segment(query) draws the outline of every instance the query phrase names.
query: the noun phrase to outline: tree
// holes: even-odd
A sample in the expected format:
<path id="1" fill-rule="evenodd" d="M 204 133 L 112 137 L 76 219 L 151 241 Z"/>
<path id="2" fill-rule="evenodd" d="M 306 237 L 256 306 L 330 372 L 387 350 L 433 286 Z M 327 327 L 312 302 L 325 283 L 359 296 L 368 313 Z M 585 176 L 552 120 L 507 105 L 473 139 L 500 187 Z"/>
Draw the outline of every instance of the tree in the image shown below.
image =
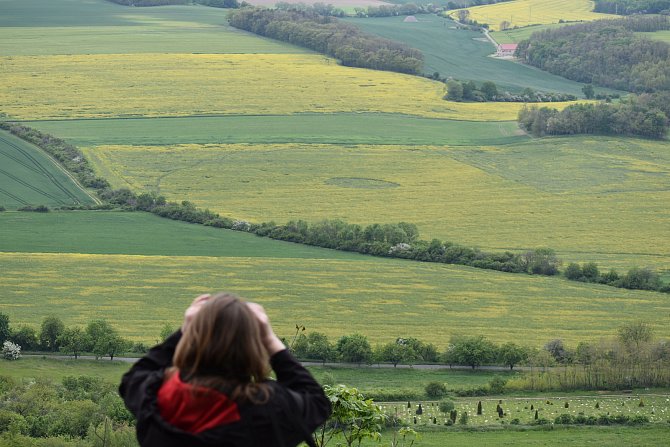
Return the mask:
<path id="1" fill-rule="evenodd" d="M 462 89 L 463 91 L 462 96 L 464 100 L 473 100 L 475 91 L 477 90 L 476 85 L 474 81 L 471 80 L 462 84 Z"/>
<path id="2" fill-rule="evenodd" d="M 550 353 L 553 358 L 559 363 L 568 363 L 572 358 L 572 353 L 567 350 L 564 345 L 562 339 L 555 339 L 546 343 L 544 347 L 545 350 Z"/>
<path id="3" fill-rule="evenodd" d="M 382 361 L 391 363 L 395 367 L 400 363 L 407 360 L 410 356 L 414 357 L 415 355 L 412 348 L 407 345 L 396 342 L 390 342 L 382 346 L 379 353 L 379 360 Z"/>
<path id="4" fill-rule="evenodd" d="M 458 21 L 462 23 L 466 23 L 469 21 L 470 11 L 466 9 L 462 9 L 457 12 Z"/>
<path id="5" fill-rule="evenodd" d="M 110 356 L 110 360 L 113 360 L 116 354 L 123 352 L 129 348 L 130 343 L 114 332 L 106 334 L 96 342 L 93 351 L 96 357 L 101 357 L 106 355 Z"/>
<path id="6" fill-rule="evenodd" d="M 592 84 L 587 84 L 582 87 L 582 91 L 584 94 L 586 99 L 593 99 L 595 95 L 594 89 Z"/>
<path id="7" fill-rule="evenodd" d="M 463 85 L 459 82 L 454 79 L 447 81 L 447 92 L 446 99 L 453 101 L 461 101 L 463 98 L 463 92 L 464 94 Z"/>
<path id="8" fill-rule="evenodd" d="M 449 355 L 457 364 L 468 365 L 474 369 L 483 364 L 492 361 L 495 357 L 496 349 L 492 342 L 488 340 L 483 336 L 465 336 L 461 337 L 457 337 L 452 340 Z"/>
<path id="9" fill-rule="evenodd" d="M 320 360 L 324 363 L 335 358 L 335 350 L 325 334 L 317 332 L 311 332 L 307 337 L 308 345 L 307 358 L 316 360 Z"/>
<path id="10" fill-rule="evenodd" d="M 169 323 L 165 323 L 162 328 L 160 332 L 158 343 L 161 343 L 165 341 L 169 336 L 173 334 L 176 330 L 173 325 Z"/>
<path id="11" fill-rule="evenodd" d="M 487 81 L 482 84 L 482 85 L 480 89 L 485 98 L 490 101 L 494 99 L 498 94 L 498 92 L 497 87 L 495 83 L 491 81 Z"/>
<path id="12" fill-rule="evenodd" d="M 59 346 L 58 339 L 65 329 L 63 322 L 57 317 L 52 315 L 52 316 L 45 317 L 41 325 L 40 337 L 39 337 L 42 348 L 53 352 L 57 351 Z"/>
<path id="13" fill-rule="evenodd" d="M 528 358 L 528 351 L 524 348 L 513 343 L 509 342 L 502 345 L 498 350 L 498 356 L 500 361 L 504 364 L 509 366 L 511 371 L 515 365 L 520 363 Z"/>
<path id="14" fill-rule="evenodd" d="M 1 343 L 9 339 L 10 337 L 9 316 L 3 313 L 0 313 L 0 343 Z"/>
<path id="15" fill-rule="evenodd" d="M 79 355 L 83 352 L 88 345 L 90 345 L 87 334 L 79 327 L 72 328 L 66 328 L 60 336 L 59 338 L 60 350 L 68 354 L 73 355 L 77 359 Z"/>
<path id="16" fill-rule="evenodd" d="M 642 345 L 651 341 L 653 337 L 653 329 L 646 323 L 639 321 L 637 322 L 629 323 L 619 328 L 617 332 L 618 338 L 627 349 L 634 352 L 639 352 Z"/>
<path id="17" fill-rule="evenodd" d="M 347 446 L 359 445 L 365 438 L 380 441 L 382 424 L 385 418 L 383 410 L 370 399 L 366 399 L 356 388 L 350 388 L 344 385 L 340 385 L 333 387 L 327 385 L 323 388 L 332 406 L 332 414 L 328 421 L 317 430 L 315 438 L 317 447 L 325 447 L 335 435 L 341 434 L 345 441 Z"/>
<path id="18" fill-rule="evenodd" d="M 533 251 L 529 251 L 523 254 L 522 258 L 525 268 L 528 273 L 534 274 L 547 275 L 549 276 L 558 274 L 558 266 L 560 265 L 560 261 L 556 255 L 554 249 L 544 248 L 540 248 Z"/>
<path id="19" fill-rule="evenodd" d="M 24 326 L 20 326 L 20 327 L 11 331 L 10 340 L 15 343 L 21 346 L 23 350 L 27 351 L 31 351 L 39 349 L 39 341 L 37 336 L 37 332 L 32 327 Z"/>
<path id="20" fill-rule="evenodd" d="M 91 321 L 87 326 L 86 331 L 87 340 L 88 344 L 87 348 L 91 350 L 97 358 L 104 356 L 109 355 L 111 360 L 117 354 L 129 348 L 129 343 L 118 335 L 117 331 L 105 320 L 101 319 Z"/>
<path id="21" fill-rule="evenodd" d="M 337 345 L 337 351 L 341 358 L 345 362 L 356 363 L 360 365 L 362 363 L 371 361 L 372 357 L 372 349 L 366 337 L 359 334 L 352 334 L 354 335 L 344 336 L 339 339 Z"/>

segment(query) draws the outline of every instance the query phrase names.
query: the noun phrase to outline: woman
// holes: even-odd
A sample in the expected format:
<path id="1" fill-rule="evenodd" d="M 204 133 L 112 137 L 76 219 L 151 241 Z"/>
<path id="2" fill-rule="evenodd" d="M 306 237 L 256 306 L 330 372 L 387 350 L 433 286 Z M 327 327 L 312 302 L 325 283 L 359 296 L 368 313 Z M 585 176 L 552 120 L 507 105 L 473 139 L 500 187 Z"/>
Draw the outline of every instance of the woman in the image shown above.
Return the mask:
<path id="1" fill-rule="evenodd" d="M 186 311 L 182 328 L 163 343 L 153 348 L 123 376 L 120 391 L 126 405 L 137 419 L 137 437 L 142 446 L 168 447 L 173 446 L 217 446 L 292 447 L 304 441 L 313 446 L 311 434 L 330 414 L 330 404 L 319 384 L 292 356 L 272 330 L 268 317 L 260 305 L 243 301 L 229 294 L 199 296 Z M 269 364 L 275 372 L 277 381 L 268 380 Z"/>

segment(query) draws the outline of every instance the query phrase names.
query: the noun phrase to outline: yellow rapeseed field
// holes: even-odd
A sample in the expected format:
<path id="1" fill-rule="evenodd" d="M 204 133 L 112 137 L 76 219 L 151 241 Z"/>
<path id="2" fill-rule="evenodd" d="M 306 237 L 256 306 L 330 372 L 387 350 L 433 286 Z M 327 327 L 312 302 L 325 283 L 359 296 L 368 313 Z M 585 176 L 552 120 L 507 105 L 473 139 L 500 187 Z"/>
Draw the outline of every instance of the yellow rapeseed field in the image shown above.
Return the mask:
<path id="1" fill-rule="evenodd" d="M 339 66 L 335 60 L 318 55 L 289 54 L 109 54 L 103 55 L 14 56 L 0 58 L 0 103 L 5 114 L 18 119 L 51 119 L 146 116 L 150 117 L 225 114 L 290 114 L 306 112 L 383 112 L 463 120 L 496 121 L 515 120 L 521 104 L 499 103 L 451 103 L 443 100 L 444 84 L 419 77 L 387 72 Z"/>
<path id="2" fill-rule="evenodd" d="M 568 22 L 593 20 L 616 17 L 612 15 L 593 12 L 594 2 L 589 0 L 516 0 L 494 4 L 467 8 L 470 13 L 470 19 L 489 24 L 491 30 L 500 30 L 501 22 L 507 22 L 509 27 L 522 27 L 537 24 L 548 24 L 557 23 L 562 20 Z M 449 14 L 456 18 L 458 13 L 453 11 Z"/>
<path id="3" fill-rule="evenodd" d="M 629 321 L 641 320 L 650 323 L 660 338 L 670 336 L 670 330 L 665 320 L 670 309 L 666 294 L 616 289 L 610 287 L 569 282 L 562 279 L 509 274 L 455 266 L 363 257 L 359 260 L 185 257 L 61 254 L 0 253 L 0 269 L 3 273 L 3 292 L 0 298 L 0 308 L 11 316 L 12 324 L 36 327 L 45 315 L 57 315 L 68 325 L 84 326 L 93 318 L 105 318 L 124 335 L 137 341 L 154 342 L 165 323 L 179 324 L 185 308 L 195 296 L 203 292 L 223 290 L 231 291 L 264 304 L 279 335 L 290 336 L 296 323 L 303 324 L 311 331 L 324 332 L 334 339 L 356 331 L 368 336 L 373 343 L 390 341 L 399 336 L 414 336 L 445 348 L 451 335 L 464 334 L 483 335 L 499 343 L 511 341 L 537 346 L 557 337 L 573 346 L 579 341 L 611 337 L 619 326 Z"/>
<path id="4" fill-rule="evenodd" d="M 308 145 L 304 144 L 258 145 L 100 146 L 84 150 L 97 169 L 117 187 L 130 187 L 136 191 L 156 191 L 172 200 L 189 200 L 227 216 L 259 222 L 268 221 L 339 219 L 362 224 L 407 221 L 417 223 L 424 238 L 436 237 L 489 250 L 521 250 L 539 247 L 552 247 L 567 261 L 596 261 L 603 267 L 625 270 L 637 265 L 670 271 L 668 202 L 667 175 L 670 158 L 661 155 L 666 143 L 632 139 L 576 138 L 534 141 L 512 146 L 464 148 L 433 147 Z"/>

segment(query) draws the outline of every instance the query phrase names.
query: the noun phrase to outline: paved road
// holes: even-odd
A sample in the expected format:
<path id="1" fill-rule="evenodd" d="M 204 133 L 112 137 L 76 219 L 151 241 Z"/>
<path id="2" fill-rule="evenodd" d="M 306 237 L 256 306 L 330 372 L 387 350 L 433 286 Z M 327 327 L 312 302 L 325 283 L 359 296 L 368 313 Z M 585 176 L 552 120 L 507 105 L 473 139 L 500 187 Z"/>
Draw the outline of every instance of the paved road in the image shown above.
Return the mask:
<path id="1" fill-rule="evenodd" d="M 374 368 L 395 368 L 390 364 L 373 364 L 371 365 L 363 364 L 327 362 L 325 364 L 321 362 L 300 362 L 305 366 L 347 367 Z M 402 365 L 398 364 L 396 369 L 410 369 L 433 370 L 443 369 L 460 370 L 472 370 L 471 366 L 461 365 L 452 365 L 452 366 L 437 364 L 432 364 Z M 73 360 L 74 356 L 56 355 L 50 355 L 28 354 L 22 357 L 35 358 L 41 357 Z M 497 366 L 481 366 L 476 370 L 495 371 L 509 371 L 509 367 Z M 134 357 L 114 357 L 114 361 L 130 363 L 134 363 L 139 359 Z M 79 356 L 78 360 L 96 360 L 95 356 Z M 514 368 L 515 371 L 528 371 L 532 368 L 519 366 Z M 109 361 L 109 357 L 101 357 L 99 361 Z"/>

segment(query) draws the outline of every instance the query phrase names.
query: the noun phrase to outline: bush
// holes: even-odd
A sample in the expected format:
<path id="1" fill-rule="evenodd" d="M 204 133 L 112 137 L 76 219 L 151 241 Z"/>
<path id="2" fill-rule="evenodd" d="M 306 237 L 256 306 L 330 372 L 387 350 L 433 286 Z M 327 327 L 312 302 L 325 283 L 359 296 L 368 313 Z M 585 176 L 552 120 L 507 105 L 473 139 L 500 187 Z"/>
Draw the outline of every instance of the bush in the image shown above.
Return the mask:
<path id="1" fill-rule="evenodd" d="M 22 347 L 10 341 L 4 341 L 2 349 L 2 357 L 7 360 L 18 360 L 21 356 L 20 352 Z"/>
<path id="2" fill-rule="evenodd" d="M 447 388 L 443 383 L 435 382 L 431 382 L 426 385 L 425 390 L 426 395 L 430 398 L 437 399 L 441 398 L 445 396 L 447 392 Z"/>
<path id="3" fill-rule="evenodd" d="M 450 400 L 451 399 L 447 399 L 439 402 L 438 406 L 439 410 L 443 413 L 448 413 L 454 410 L 455 406 L 454 401 Z"/>
<path id="4" fill-rule="evenodd" d="M 31 212 L 40 212 L 45 213 L 50 211 L 48 207 L 45 205 L 40 205 L 34 206 L 28 205 L 18 209 L 18 211 Z"/>
<path id="5" fill-rule="evenodd" d="M 390 402 L 419 400 L 422 396 L 418 393 L 412 390 L 400 389 L 366 389 L 365 392 L 366 397 L 377 402 Z"/>
<path id="6" fill-rule="evenodd" d="M 469 420 L 468 413 L 464 411 L 463 411 L 460 416 L 459 419 L 459 424 L 462 425 L 467 425 L 468 423 L 468 418 Z"/>

